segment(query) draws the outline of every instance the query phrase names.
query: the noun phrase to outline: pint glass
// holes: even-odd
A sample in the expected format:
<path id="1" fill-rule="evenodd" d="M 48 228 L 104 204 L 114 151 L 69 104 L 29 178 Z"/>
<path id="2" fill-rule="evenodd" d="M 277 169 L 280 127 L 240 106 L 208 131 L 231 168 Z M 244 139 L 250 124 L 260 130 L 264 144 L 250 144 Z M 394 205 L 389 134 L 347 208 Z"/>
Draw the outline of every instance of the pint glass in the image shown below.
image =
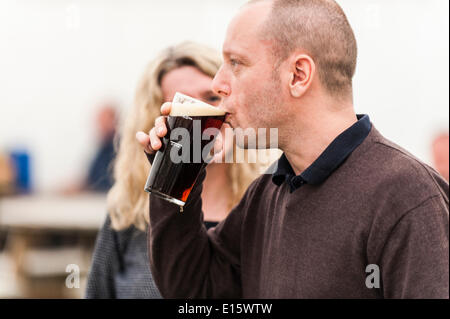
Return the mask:
<path id="1" fill-rule="evenodd" d="M 162 147 L 156 154 L 145 188 L 146 191 L 181 207 L 184 206 L 200 172 L 208 164 L 212 157 L 211 152 L 216 137 L 225 119 L 225 113 L 216 107 L 177 92 L 174 98 L 171 111 L 166 124 L 168 132 L 162 141 Z"/>

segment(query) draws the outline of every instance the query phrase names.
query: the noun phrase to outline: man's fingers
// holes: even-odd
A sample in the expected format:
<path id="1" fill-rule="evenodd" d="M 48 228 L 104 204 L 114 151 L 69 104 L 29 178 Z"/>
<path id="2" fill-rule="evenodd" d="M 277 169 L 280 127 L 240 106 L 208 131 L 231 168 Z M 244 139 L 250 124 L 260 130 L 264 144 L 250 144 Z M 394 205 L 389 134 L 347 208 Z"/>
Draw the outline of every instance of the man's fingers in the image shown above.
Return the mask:
<path id="1" fill-rule="evenodd" d="M 150 137 L 150 144 L 152 149 L 156 151 L 160 149 L 162 145 L 160 138 L 158 137 L 156 133 L 156 129 L 154 128 L 152 128 L 149 135 Z"/>
<path id="2" fill-rule="evenodd" d="M 168 116 L 170 114 L 172 106 L 172 103 L 171 102 L 168 102 L 164 103 L 161 107 L 161 114 L 164 116 Z"/>
<path id="3" fill-rule="evenodd" d="M 161 112 L 162 116 L 158 117 L 155 121 L 155 127 L 152 128 L 148 135 L 143 132 L 136 132 L 136 138 L 143 148 L 148 154 L 153 154 L 162 147 L 161 137 L 162 139 L 168 132 L 166 124 L 166 120 L 165 116 L 169 116 L 171 109 L 172 105 L 171 101 L 163 104 L 161 108 Z"/>
<path id="4" fill-rule="evenodd" d="M 143 132 L 137 132 L 136 134 L 136 138 L 141 145 L 147 153 L 152 154 L 156 152 L 150 147 L 150 139 L 149 135 L 148 135 Z"/>
<path id="5" fill-rule="evenodd" d="M 163 116 L 156 118 L 155 123 L 156 135 L 161 138 L 165 136 L 167 133 L 166 120 L 164 116 Z"/>

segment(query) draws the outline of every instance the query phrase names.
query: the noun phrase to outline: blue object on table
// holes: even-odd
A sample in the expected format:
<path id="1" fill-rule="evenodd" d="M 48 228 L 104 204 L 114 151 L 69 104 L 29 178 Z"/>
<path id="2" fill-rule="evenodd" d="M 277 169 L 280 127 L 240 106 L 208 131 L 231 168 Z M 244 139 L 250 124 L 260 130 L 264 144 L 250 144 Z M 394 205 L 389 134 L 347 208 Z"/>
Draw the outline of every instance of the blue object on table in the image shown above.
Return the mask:
<path id="1" fill-rule="evenodd" d="M 31 167 L 30 169 L 31 159 L 29 153 L 25 150 L 15 150 L 10 153 L 11 160 L 13 164 L 15 172 L 15 183 L 16 191 L 20 193 L 27 193 L 31 192 Z"/>

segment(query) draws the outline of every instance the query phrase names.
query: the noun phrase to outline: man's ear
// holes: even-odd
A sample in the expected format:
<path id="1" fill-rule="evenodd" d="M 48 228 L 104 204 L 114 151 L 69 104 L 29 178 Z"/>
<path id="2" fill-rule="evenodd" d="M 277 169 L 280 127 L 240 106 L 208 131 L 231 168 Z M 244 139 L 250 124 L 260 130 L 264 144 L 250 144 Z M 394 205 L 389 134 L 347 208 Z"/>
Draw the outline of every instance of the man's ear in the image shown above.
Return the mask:
<path id="1" fill-rule="evenodd" d="M 289 89 L 290 93 L 294 98 L 298 98 L 304 95 L 310 86 L 315 75 L 316 68 L 313 59 L 309 56 L 305 54 L 298 54 L 293 56 L 290 62 L 290 76 Z"/>

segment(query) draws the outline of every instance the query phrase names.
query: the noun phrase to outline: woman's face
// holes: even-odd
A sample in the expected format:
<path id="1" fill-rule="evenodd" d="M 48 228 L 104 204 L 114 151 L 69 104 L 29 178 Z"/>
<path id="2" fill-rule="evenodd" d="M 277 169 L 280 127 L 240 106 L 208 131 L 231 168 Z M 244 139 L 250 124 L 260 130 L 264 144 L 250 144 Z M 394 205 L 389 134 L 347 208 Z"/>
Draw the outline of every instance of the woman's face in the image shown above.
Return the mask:
<path id="1" fill-rule="evenodd" d="M 195 67 L 191 66 L 183 66 L 167 73 L 161 80 L 161 86 L 164 102 L 171 102 L 176 92 L 182 93 L 207 103 L 214 106 L 218 106 L 221 101 L 221 97 L 213 92 L 211 88 L 213 78 L 203 73 Z M 225 130 L 228 126 L 228 124 L 224 124 L 221 131 L 221 136 L 216 140 L 215 149 L 216 151 L 220 149 L 223 150 L 222 155 L 222 162 L 224 161 L 225 153 L 233 148 L 233 141 L 223 141 L 225 136 Z M 212 161 L 217 161 L 217 158 Z"/>
<path id="2" fill-rule="evenodd" d="M 183 66 L 167 73 L 162 79 L 161 86 L 164 102 L 171 102 L 176 92 L 179 92 L 203 101 L 214 106 L 218 106 L 221 100 L 220 96 L 216 94 L 211 90 L 212 78 L 198 70 L 198 69 L 192 66 Z"/>

